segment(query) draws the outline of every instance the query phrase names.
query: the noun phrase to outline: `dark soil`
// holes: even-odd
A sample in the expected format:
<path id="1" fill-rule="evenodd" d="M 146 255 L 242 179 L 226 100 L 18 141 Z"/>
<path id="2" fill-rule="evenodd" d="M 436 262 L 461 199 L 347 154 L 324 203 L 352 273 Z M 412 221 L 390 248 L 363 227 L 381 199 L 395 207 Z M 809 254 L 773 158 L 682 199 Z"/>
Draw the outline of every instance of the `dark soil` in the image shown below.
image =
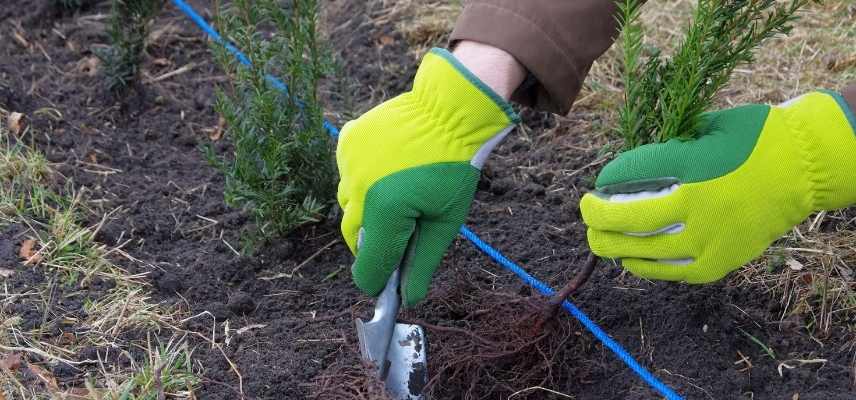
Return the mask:
<path id="1" fill-rule="evenodd" d="M 338 398 L 377 398 L 377 386 L 365 378 L 355 345 L 354 316 L 368 316 L 372 302 L 353 287 L 349 277 L 350 253 L 340 241 L 328 247 L 290 278 L 282 276 L 339 236 L 335 211 L 328 220 L 262 246 L 253 256 L 237 255 L 248 220 L 241 212 L 223 205 L 221 177 L 207 164 L 197 146 L 207 143 L 218 119 L 212 107 L 214 88 L 225 80 L 210 58 L 205 37 L 170 6 L 155 27 L 173 26 L 151 45 L 144 71 L 154 77 L 194 62 L 191 72 L 142 86 L 142 90 L 117 99 L 105 93 L 103 78 L 82 68 L 95 45 L 106 43 L 104 20 L 79 17 L 108 11 L 105 3 L 79 14 L 22 21 L 21 33 L 32 45 L 26 49 L 10 39 L 20 16 L 19 1 L 3 0 L 0 9 L 0 91 L 2 106 L 32 116 L 35 144 L 77 188 L 85 188 L 101 212 L 119 209 L 97 237 L 108 246 L 132 239 L 123 249 L 145 263 L 123 266 L 135 272 L 148 272 L 156 300 L 184 305 L 193 316 L 182 328 L 212 333 L 242 374 L 245 397 L 261 399 Z M 785 327 L 778 324 L 779 303 L 759 287 L 735 286 L 724 282 L 703 286 L 641 281 L 624 274 L 616 266 L 603 263 L 573 300 L 663 381 L 688 398 L 703 398 L 808 399 L 853 399 L 854 366 L 846 332 L 838 330 L 816 342 L 802 325 Z M 499 147 L 487 165 L 468 223 L 479 235 L 555 288 L 567 282 L 584 256 L 584 230 L 576 205 L 597 170 L 592 164 L 605 140 L 588 132 L 604 124 L 593 110 L 577 110 L 566 120 L 524 109 L 525 127 Z M 550 337 L 517 355 L 475 361 L 475 353 L 491 352 L 471 336 L 429 327 L 429 366 L 435 398 L 503 398 L 537 384 L 581 399 L 645 399 L 658 397 L 577 322 L 564 314 L 543 332 Z M 373 2 L 342 0 L 327 2 L 325 12 L 331 43 L 343 62 L 343 77 L 326 85 L 332 115 L 353 115 L 406 88 L 416 65 L 393 22 L 374 23 L 382 9 Z M 506 341 L 527 315 L 522 300 L 533 293 L 461 238 L 454 243 L 438 273 L 430 298 L 402 317 L 435 326 L 461 328 L 494 342 Z M 238 399 L 239 381 L 222 354 L 200 339 L 193 353 L 205 376 L 197 399 Z M 14 226 L 0 230 L 0 261 L 15 263 L 19 233 Z M 25 269 L 6 281 L 19 291 L 44 279 Z M 825 364 L 809 364 L 777 372 L 781 361 L 810 358 L 828 359 Z M 33 327 L 42 323 L 42 315 L 24 308 L 15 311 Z M 763 341 L 775 351 L 775 361 L 739 329 Z M 232 330 L 255 325 L 243 334 L 233 333 L 227 347 L 223 334 L 225 321 Z M 513 398 L 551 398 L 546 391 L 530 390 Z M 36 111 L 48 106 L 63 114 L 57 122 Z M 212 143 L 220 153 L 229 151 L 226 138 Z M 752 361 L 752 369 L 736 363 L 740 352 Z M 82 373 L 71 371 L 63 382 L 79 382 Z M 93 163 L 119 171 L 100 175 Z"/>

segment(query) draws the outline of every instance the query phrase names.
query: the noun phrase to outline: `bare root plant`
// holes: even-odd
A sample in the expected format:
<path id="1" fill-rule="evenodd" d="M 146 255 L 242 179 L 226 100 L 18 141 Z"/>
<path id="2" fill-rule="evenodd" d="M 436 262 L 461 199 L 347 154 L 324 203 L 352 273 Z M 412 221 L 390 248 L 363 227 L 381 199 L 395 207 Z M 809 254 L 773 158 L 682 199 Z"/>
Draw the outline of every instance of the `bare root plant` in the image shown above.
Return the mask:
<path id="1" fill-rule="evenodd" d="M 569 319 L 550 318 L 544 322 L 544 326 L 538 326 L 542 313 L 542 302 L 514 294 L 484 290 L 473 283 L 465 280 L 432 300 L 431 317 L 439 315 L 458 322 L 453 325 L 440 326 L 421 320 L 409 321 L 421 325 L 429 332 L 431 356 L 430 378 L 426 391 L 429 398 L 453 398 L 483 399 L 506 398 L 511 394 L 530 387 L 548 387 L 559 390 L 565 390 L 573 385 L 572 371 L 577 371 L 575 352 L 579 343 L 574 332 L 577 324 Z"/>
<path id="2" fill-rule="evenodd" d="M 403 322 L 421 325 L 428 332 L 429 366 L 429 381 L 424 391 L 426 398 L 441 399 L 451 398 L 480 399 L 507 398 L 514 393 L 534 387 L 546 387 L 552 390 L 567 391 L 580 379 L 584 379 L 586 371 L 577 361 L 576 354 L 589 342 L 577 340 L 578 324 L 570 319 L 551 318 L 544 321 L 544 327 L 536 326 L 542 315 L 543 302 L 513 293 L 492 291 L 467 278 L 462 278 L 453 285 L 437 287 L 423 307 L 400 318 Z M 377 379 L 372 367 L 360 361 L 356 343 L 349 343 L 334 363 L 317 377 L 310 388 L 310 398 L 321 399 L 373 400 L 388 399 L 383 382 Z M 427 322 L 436 319 L 454 321 L 443 325 Z"/>

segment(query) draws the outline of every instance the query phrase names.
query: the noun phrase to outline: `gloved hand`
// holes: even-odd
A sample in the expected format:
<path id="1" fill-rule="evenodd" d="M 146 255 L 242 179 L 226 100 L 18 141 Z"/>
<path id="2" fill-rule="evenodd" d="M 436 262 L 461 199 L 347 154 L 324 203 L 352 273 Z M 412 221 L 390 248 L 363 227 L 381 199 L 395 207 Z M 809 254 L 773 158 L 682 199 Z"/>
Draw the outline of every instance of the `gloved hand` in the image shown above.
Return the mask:
<path id="1" fill-rule="evenodd" d="M 811 92 L 779 106 L 752 105 L 706 114 L 700 127 L 703 137 L 690 141 L 671 140 L 663 144 L 645 145 L 620 155 L 602 170 L 596 182 L 596 189 L 581 200 L 582 215 L 588 227 L 588 241 L 593 252 L 604 257 L 621 259 L 623 266 L 637 276 L 654 279 L 703 283 L 714 281 L 760 255 L 774 241 L 814 211 L 842 208 L 856 203 L 856 118 L 839 93 Z"/>
<path id="2" fill-rule="evenodd" d="M 518 123 L 518 117 L 507 103 L 457 61 L 450 52 L 434 48 L 424 59 L 416 75 L 412 90 L 387 101 L 345 125 L 338 140 L 337 161 L 341 179 L 338 190 L 338 200 L 344 212 L 341 228 L 347 244 L 356 257 L 352 272 L 354 283 L 368 295 L 375 296 L 382 290 L 390 274 L 402 263 L 401 292 L 404 306 L 412 306 L 425 297 L 433 274 L 467 216 L 480 175 L 480 169 L 491 150 Z M 405 261 L 405 250 L 412 241 Z"/>

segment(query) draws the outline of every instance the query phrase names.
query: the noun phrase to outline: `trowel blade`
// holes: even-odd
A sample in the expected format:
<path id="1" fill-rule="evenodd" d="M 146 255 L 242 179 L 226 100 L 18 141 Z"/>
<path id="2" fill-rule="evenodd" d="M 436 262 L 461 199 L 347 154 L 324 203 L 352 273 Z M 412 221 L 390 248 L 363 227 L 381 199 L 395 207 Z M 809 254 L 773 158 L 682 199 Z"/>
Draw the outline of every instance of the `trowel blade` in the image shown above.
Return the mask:
<path id="1" fill-rule="evenodd" d="M 395 400 L 424 400 L 423 390 L 427 383 L 427 343 L 423 328 L 417 325 L 396 323 L 390 344 L 387 353 L 388 366 L 385 384 L 387 390 Z"/>

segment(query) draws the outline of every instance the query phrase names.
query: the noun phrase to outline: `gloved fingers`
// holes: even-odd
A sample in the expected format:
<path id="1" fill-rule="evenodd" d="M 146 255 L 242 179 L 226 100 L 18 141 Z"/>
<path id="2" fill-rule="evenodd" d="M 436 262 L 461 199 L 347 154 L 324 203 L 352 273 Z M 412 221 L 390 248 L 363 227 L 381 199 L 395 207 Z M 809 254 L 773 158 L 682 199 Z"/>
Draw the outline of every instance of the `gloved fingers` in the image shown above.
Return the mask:
<path id="1" fill-rule="evenodd" d="M 356 259 L 352 267 L 352 277 L 356 286 L 369 296 L 376 296 L 382 291 L 390 275 L 398 266 L 404 257 L 407 246 L 415 227 L 415 219 L 391 211 L 379 218 L 375 218 L 367 211 L 364 225 L 360 231 L 359 246 L 356 255 Z"/>
<path id="2" fill-rule="evenodd" d="M 440 263 L 446 251 L 456 236 L 461 223 L 444 221 L 430 221 L 420 220 L 413 236 L 412 252 L 407 257 L 403 270 L 401 291 L 404 307 L 411 307 L 425 298 L 430 287 L 433 275 Z"/>
<path id="3" fill-rule="evenodd" d="M 632 199 L 617 201 L 612 201 L 590 193 L 585 195 L 580 202 L 580 207 L 584 223 L 595 230 L 629 233 L 653 233 L 677 224 L 682 223 L 685 217 L 685 206 L 681 194 L 681 187 L 676 187 L 670 192 L 665 191 L 658 193 L 657 197 Z"/>
<path id="4" fill-rule="evenodd" d="M 587 234 L 589 245 L 592 251 L 599 256 L 609 258 L 670 259 L 684 259 L 693 257 L 694 253 L 692 243 L 684 233 L 661 233 L 649 236 L 640 236 L 628 235 L 623 233 L 602 231 L 589 228 Z"/>
<path id="5" fill-rule="evenodd" d="M 656 260 L 633 258 L 626 258 L 621 260 L 622 266 L 633 274 L 639 277 L 655 280 L 678 281 L 684 281 L 694 268 L 697 268 L 693 259 L 677 260 Z"/>
<path id="6" fill-rule="evenodd" d="M 686 168 L 687 160 L 693 152 L 687 151 L 694 146 L 692 141 L 677 141 L 673 140 L 665 143 L 651 144 L 644 145 L 620 154 L 603 168 L 598 175 L 595 186 L 599 188 L 606 186 L 645 187 L 661 184 L 668 181 L 675 181 Z"/>

